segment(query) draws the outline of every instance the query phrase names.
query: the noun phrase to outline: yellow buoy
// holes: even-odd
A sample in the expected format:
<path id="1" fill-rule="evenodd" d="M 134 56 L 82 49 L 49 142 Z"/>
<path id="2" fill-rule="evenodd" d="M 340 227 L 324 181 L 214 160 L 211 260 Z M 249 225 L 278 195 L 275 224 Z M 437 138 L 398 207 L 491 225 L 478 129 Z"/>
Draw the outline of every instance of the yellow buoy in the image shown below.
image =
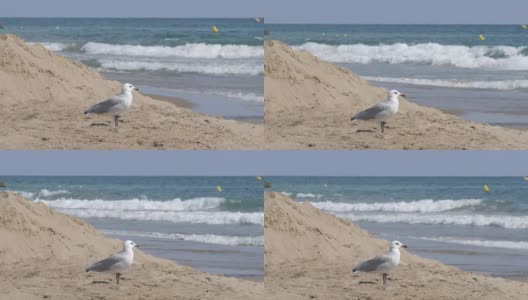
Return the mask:
<path id="1" fill-rule="evenodd" d="M 484 41 L 485 39 L 485 38 L 482 34 L 480 35 L 479 36 L 480 40 Z"/>
<path id="2" fill-rule="evenodd" d="M 486 184 L 485 186 L 484 184 L 483 189 L 485 192 L 490 192 L 490 190 L 488 186 Z"/>
<path id="3" fill-rule="evenodd" d="M 212 28 L 212 32 L 217 33 L 219 31 L 217 27 L 213 25 Z"/>
<path id="4" fill-rule="evenodd" d="M 260 18 L 255 18 L 256 23 L 257 22 L 261 22 Z"/>
<path id="5" fill-rule="evenodd" d="M 258 176 L 255 178 L 259 181 L 263 180 L 262 179 L 260 176 Z"/>
<path id="6" fill-rule="evenodd" d="M 528 26 L 523 24 L 523 25 L 520 26 L 524 29 L 527 29 L 528 27 Z"/>
<path id="7" fill-rule="evenodd" d="M 221 186 L 217 186 L 216 188 L 218 192 L 222 192 L 222 190 Z"/>

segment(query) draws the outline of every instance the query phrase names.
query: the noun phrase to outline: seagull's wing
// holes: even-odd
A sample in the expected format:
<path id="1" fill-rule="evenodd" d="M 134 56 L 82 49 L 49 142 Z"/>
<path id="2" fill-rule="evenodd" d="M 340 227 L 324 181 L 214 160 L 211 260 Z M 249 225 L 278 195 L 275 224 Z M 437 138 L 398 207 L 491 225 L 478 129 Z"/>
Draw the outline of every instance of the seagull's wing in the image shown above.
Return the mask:
<path id="1" fill-rule="evenodd" d="M 383 256 L 378 256 L 371 259 L 363 262 L 361 263 L 353 269 L 353 272 L 369 272 L 376 271 L 385 264 L 390 262 L 391 258 L 386 255 L 381 255 Z"/>
<path id="2" fill-rule="evenodd" d="M 123 103 L 124 99 L 123 100 L 124 95 L 120 94 L 113 97 L 94 105 L 86 110 L 83 114 L 93 113 L 98 114 L 107 113 L 111 113 L 113 108 Z"/>
<path id="3" fill-rule="evenodd" d="M 358 113 L 352 117 L 352 120 L 367 120 L 375 118 L 377 114 L 381 113 L 387 109 L 387 107 L 386 103 L 382 102 L 381 102 L 365 110 Z"/>
<path id="4" fill-rule="evenodd" d="M 92 271 L 97 272 L 101 272 L 110 271 L 120 265 L 123 261 L 123 253 L 119 252 L 105 259 L 95 263 L 86 269 L 87 273 Z"/>

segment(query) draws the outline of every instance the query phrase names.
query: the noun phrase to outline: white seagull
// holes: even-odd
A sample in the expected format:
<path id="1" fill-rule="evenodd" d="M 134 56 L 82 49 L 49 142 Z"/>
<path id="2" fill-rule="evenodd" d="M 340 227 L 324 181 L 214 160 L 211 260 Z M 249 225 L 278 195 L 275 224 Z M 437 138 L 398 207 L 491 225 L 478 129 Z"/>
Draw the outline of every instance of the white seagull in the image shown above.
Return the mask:
<path id="1" fill-rule="evenodd" d="M 406 97 L 405 95 L 396 90 L 391 90 L 389 93 L 389 98 L 385 101 L 379 103 L 369 108 L 354 115 L 351 119 L 352 121 L 357 120 L 377 120 L 381 121 L 381 132 L 384 133 L 385 121 L 393 116 L 398 112 L 399 107 L 399 103 L 398 96 Z"/>
<path id="2" fill-rule="evenodd" d="M 125 111 L 130 107 L 132 103 L 133 97 L 132 90 L 140 90 L 129 83 L 125 83 L 122 87 L 122 91 L 121 93 L 110 98 L 97 104 L 96 104 L 84 111 L 84 115 L 91 114 L 110 114 L 114 116 L 115 127 L 118 127 L 118 123 L 119 115 Z"/>
<path id="3" fill-rule="evenodd" d="M 133 247 L 140 247 L 132 241 L 128 240 L 124 242 L 124 247 L 123 251 L 114 254 L 105 259 L 95 263 L 86 269 L 86 272 L 99 272 L 116 273 L 116 284 L 119 284 L 121 273 L 126 270 L 132 265 L 134 258 Z"/>
<path id="4" fill-rule="evenodd" d="M 363 262 L 358 265 L 353 269 L 353 273 L 358 272 L 371 272 L 382 273 L 383 277 L 383 284 L 386 285 L 387 273 L 390 270 L 398 266 L 400 262 L 400 253 L 399 248 L 402 247 L 407 248 L 407 246 L 398 241 L 393 241 L 390 246 L 390 251 L 381 256 L 377 256 L 373 258 Z"/>

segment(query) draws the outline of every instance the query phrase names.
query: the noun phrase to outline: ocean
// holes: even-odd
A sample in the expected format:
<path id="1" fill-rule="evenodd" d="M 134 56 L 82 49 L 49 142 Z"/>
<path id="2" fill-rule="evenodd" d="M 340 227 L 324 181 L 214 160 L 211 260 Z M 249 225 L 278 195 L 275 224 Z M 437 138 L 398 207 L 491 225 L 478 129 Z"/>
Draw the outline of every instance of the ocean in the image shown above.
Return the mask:
<path id="1" fill-rule="evenodd" d="M 514 278 L 526 278 L 528 274 L 528 237 L 526 233 L 528 226 L 528 181 L 518 177 L 272 177 L 266 179 L 272 183 L 272 190 L 283 193 L 301 202 L 310 202 L 316 207 L 328 213 L 350 220 L 377 237 L 388 240 L 398 240 L 409 245 L 409 251 L 420 256 L 437 260 L 473 272 L 490 274 L 494 276 Z M 483 185 L 488 185 L 490 192 L 484 192 Z"/>
<path id="2" fill-rule="evenodd" d="M 437 108 L 454 113 L 465 119 L 510 127 L 528 127 L 528 120 L 524 117 L 528 112 L 528 35 L 528 29 L 524 29 L 519 25 L 350 25 L 266 24 L 265 27 L 272 32 L 265 38 L 281 40 L 299 50 L 306 50 L 322 59 L 348 68 L 376 85 L 391 89 L 397 89 L 405 93 L 412 102 Z M 486 40 L 480 40 L 481 33 Z"/>
<path id="3" fill-rule="evenodd" d="M 199 270 L 236 277 L 252 278 L 262 280 L 264 273 L 263 190 L 261 182 L 254 177 L 33 177 L 1 176 L 0 180 L 8 186 L 2 190 L 16 191 L 23 195 L 26 199 L 45 203 L 50 207 L 60 211 L 83 219 L 110 237 L 122 239 L 130 239 L 141 245 L 141 250 L 152 255 L 173 260 L 180 264 L 191 266 Z M 218 193 L 217 186 L 221 187 L 222 191 Z"/>
<path id="4" fill-rule="evenodd" d="M 227 118 L 252 119 L 262 119 L 264 102 L 263 73 L 263 19 L 260 23 L 253 19 L 121 19 L 95 18 L 90 19 L 76 18 L 65 19 L 55 18 L 2 18 L 0 22 L 5 28 L 2 32 L 15 34 L 30 43 L 40 44 L 54 52 L 81 62 L 104 74 L 107 78 L 124 82 L 131 82 L 146 94 L 178 98 L 190 101 L 197 112 L 223 116 Z M 216 26 L 220 32 L 213 34 L 211 26 Z"/>

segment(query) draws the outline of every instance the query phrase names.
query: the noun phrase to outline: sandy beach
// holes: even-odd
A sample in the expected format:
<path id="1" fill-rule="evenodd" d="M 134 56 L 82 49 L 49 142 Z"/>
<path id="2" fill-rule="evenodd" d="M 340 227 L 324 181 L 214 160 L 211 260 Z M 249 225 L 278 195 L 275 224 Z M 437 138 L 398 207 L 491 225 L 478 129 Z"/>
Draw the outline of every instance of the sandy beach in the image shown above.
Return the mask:
<path id="1" fill-rule="evenodd" d="M 156 95 L 146 95 L 149 97 L 155 100 L 164 101 L 171 103 L 179 107 L 183 108 L 192 109 L 193 105 L 191 101 L 184 99 L 179 98 L 171 97 Z"/>
<path id="2" fill-rule="evenodd" d="M 207 149 L 224 150 L 261 149 L 264 127 L 259 124 L 252 124 L 195 113 L 189 109 L 180 107 L 168 102 L 155 100 L 134 92 L 134 101 L 130 109 L 122 115 L 122 124 L 117 129 L 112 126 L 112 116 L 83 116 L 82 112 L 88 107 L 120 92 L 122 83 L 106 80 L 99 73 L 80 63 L 53 53 L 39 45 L 29 45 L 14 35 L 0 35 L 0 80 L 4 83 L 0 91 L 0 116 L 4 125 L 0 130 L 0 149 L 86 149 L 109 150 L 158 149 Z"/>
<path id="3" fill-rule="evenodd" d="M 121 241 L 107 238 L 82 220 L 62 214 L 41 203 L 29 202 L 16 193 L 2 192 L 0 198 L 0 237 L 9 243 L 0 244 L 0 272 L 2 279 L 0 285 L 2 292 L 1 299 L 117 299 L 125 298 L 140 299 L 265 299 L 262 283 L 210 274 L 179 265 L 171 261 L 154 257 L 135 249 L 135 261 L 130 270 L 123 274 L 123 279 L 119 286 L 115 284 L 113 275 L 102 273 L 85 273 L 86 266 L 122 249 Z"/>
<path id="4" fill-rule="evenodd" d="M 374 238 L 368 233 L 352 223 L 322 212 L 307 203 L 298 203 L 279 193 L 267 192 L 265 196 L 265 284 L 267 291 L 280 295 L 282 299 L 455 299 L 524 299 L 528 293 L 528 283 L 469 273 L 436 261 L 421 258 L 412 254 L 412 249 L 402 251 L 401 264 L 396 270 L 389 273 L 389 281 L 386 289 L 381 283 L 381 274 L 351 273 L 352 268 L 364 259 L 387 252 L 389 242 Z"/>
<path id="5" fill-rule="evenodd" d="M 464 120 L 435 108 L 421 106 L 413 103 L 411 94 L 408 100 L 400 99 L 400 109 L 397 115 L 387 122 L 388 129 L 381 135 L 378 122 L 364 122 L 352 123 L 350 119 L 351 115 L 387 98 L 387 90 L 373 85 L 346 69 L 323 61 L 307 52 L 293 50 L 281 41 L 269 40 L 265 42 L 265 125 L 266 147 L 270 149 L 386 149 L 393 150 L 452 149 L 463 150 L 480 149 L 484 150 L 509 149 L 528 149 L 528 133 L 524 130 L 512 129 Z"/>

